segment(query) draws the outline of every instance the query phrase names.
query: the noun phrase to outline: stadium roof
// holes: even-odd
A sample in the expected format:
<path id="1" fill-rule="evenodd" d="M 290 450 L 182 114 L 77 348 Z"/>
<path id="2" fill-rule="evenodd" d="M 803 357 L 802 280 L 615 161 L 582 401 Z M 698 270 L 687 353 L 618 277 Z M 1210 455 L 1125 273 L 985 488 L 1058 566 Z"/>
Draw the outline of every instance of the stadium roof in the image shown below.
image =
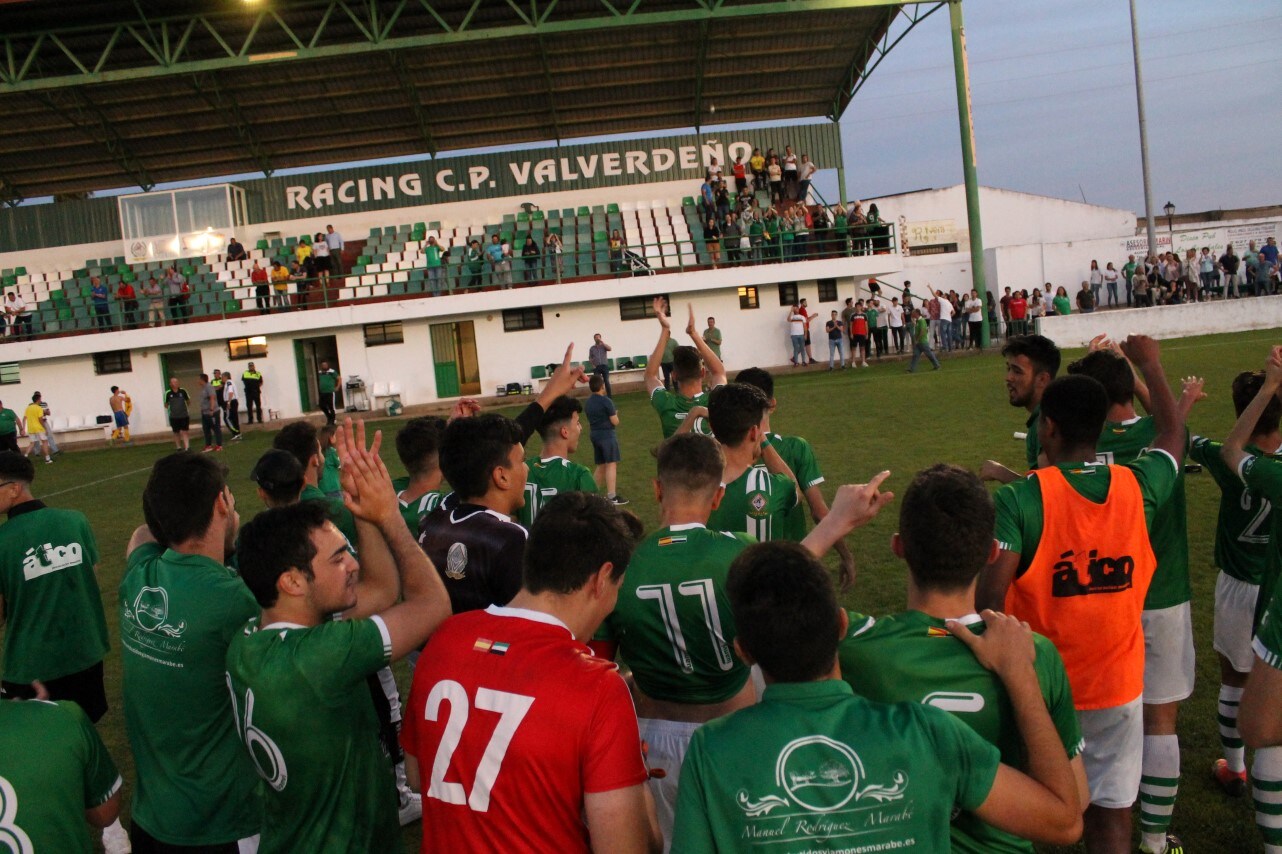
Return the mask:
<path id="1" fill-rule="evenodd" d="M 82 0 L 72 6 L 30 0 L 0 0 L 0 198 L 0 202 L 236 174 L 482 147 L 707 125 L 840 116 L 871 67 L 914 25 L 944 4 L 936 0 L 898 3 L 881 0 L 210 0 Z"/>

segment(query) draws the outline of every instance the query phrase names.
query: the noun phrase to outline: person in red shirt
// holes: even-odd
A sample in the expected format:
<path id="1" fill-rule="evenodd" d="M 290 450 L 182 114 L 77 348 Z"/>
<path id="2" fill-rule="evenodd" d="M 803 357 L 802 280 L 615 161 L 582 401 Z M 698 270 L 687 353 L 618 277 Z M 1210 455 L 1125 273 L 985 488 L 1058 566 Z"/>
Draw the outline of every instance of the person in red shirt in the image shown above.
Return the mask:
<path id="1" fill-rule="evenodd" d="M 1011 297 L 1008 307 L 1012 335 L 1020 335 L 1029 333 L 1026 320 L 1028 308 L 1026 291 L 1015 291 Z"/>
<path id="2" fill-rule="evenodd" d="M 268 271 L 261 266 L 255 259 L 251 271 L 251 281 L 255 287 L 256 306 L 260 314 L 267 314 L 270 310 L 270 292 Z"/>
<path id="3" fill-rule="evenodd" d="M 862 366 L 866 368 L 870 366 L 867 361 L 868 351 L 868 337 L 869 331 L 865 311 L 865 302 L 861 299 L 856 302 L 855 311 L 850 320 L 849 333 L 851 341 L 851 367 L 857 366 L 857 362 L 862 352 Z"/>
<path id="4" fill-rule="evenodd" d="M 737 155 L 732 170 L 735 179 L 736 193 L 742 193 L 747 189 L 746 169 L 742 155 Z"/>
<path id="5" fill-rule="evenodd" d="M 121 281 L 116 292 L 116 296 L 122 307 L 123 320 L 125 329 L 135 328 L 137 324 L 139 304 L 135 290 L 130 282 Z"/>
<path id="6" fill-rule="evenodd" d="M 642 530 L 639 519 L 597 494 L 565 493 L 542 509 L 528 536 L 522 589 L 508 605 L 461 613 L 445 621 L 432 636 L 417 664 L 401 739 L 407 754 L 414 756 L 423 777 L 423 851 L 517 850 L 555 854 L 596 850 L 637 854 L 662 850 L 631 694 L 613 663 L 594 656 L 586 643 L 615 605 L 623 575 Z"/>

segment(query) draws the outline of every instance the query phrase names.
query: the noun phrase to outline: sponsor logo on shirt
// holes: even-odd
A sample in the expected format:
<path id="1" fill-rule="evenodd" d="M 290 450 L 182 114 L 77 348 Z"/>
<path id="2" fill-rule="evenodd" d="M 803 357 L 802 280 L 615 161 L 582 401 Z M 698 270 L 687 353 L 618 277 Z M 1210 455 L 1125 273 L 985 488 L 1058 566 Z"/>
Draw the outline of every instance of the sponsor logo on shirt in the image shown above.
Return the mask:
<path id="1" fill-rule="evenodd" d="M 929 693 L 922 701 L 923 705 L 933 706 L 952 713 L 976 713 L 982 711 L 985 706 L 985 701 L 982 695 L 971 692 L 953 692 L 942 691 Z"/>
<path id="2" fill-rule="evenodd" d="M 146 632 L 163 634 L 173 638 L 179 638 L 186 629 L 186 621 L 180 621 L 176 626 L 168 622 L 169 616 L 169 604 L 167 590 L 159 587 L 143 587 L 131 606 L 124 608 L 124 616 Z"/>
<path id="3" fill-rule="evenodd" d="M 758 841 L 817 840 L 863 835 L 875 829 L 884 829 L 910 819 L 911 807 L 888 809 L 884 805 L 905 799 L 908 786 L 907 773 L 895 771 L 889 785 L 868 782 L 861 758 L 849 745 L 826 736 L 812 735 L 792 740 L 780 751 L 775 764 L 776 792 L 764 794 L 755 800 L 746 789 L 737 793 L 737 803 L 749 821 L 743 833 L 745 839 Z"/>
<path id="4" fill-rule="evenodd" d="M 466 575 L 466 569 L 468 561 L 468 554 L 466 545 L 461 542 L 455 542 L 448 548 L 445 575 L 452 580 L 462 580 Z"/>
<path id="5" fill-rule="evenodd" d="M 1084 573 L 1080 570 L 1075 560 L 1079 553 L 1070 550 L 1060 555 L 1060 561 L 1055 564 L 1052 579 L 1052 597 L 1062 597 L 1121 592 L 1131 589 L 1135 562 L 1130 554 L 1117 557 L 1099 556 L 1097 550 L 1092 549 L 1086 556 L 1088 560 Z"/>
<path id="6" fill-rule="evenodd" d="M 33 579 L 59 571 L 81 565 L 83 561 L 82 545 L 74 542 L 66 545 L 57 546 L 47 543 L 28 548 L 24 554 L 23 567 L 24 579 L 29 581 Z"/>

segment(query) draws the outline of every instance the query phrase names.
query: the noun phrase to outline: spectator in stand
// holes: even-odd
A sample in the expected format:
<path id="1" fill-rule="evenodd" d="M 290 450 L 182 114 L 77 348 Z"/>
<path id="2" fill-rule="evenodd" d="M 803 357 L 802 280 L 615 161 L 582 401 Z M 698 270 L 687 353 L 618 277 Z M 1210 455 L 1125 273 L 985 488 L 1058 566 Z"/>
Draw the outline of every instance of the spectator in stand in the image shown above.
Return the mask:
<path id="1" fill-rule="evenodd" d="M 719 223 L 723 220 L 731 208 L 728 188 L 723 181 L 718 187 L 716 194 L 716 218 Z"/>
<path id="2" fill-rule="evenodd" d="M 1228 244 L 1225 253 L 1219 258 L 1219 269 L 1223 276 L 1224 298 L 1236 298 L 1240 297 L 1239 288 L 1240 283 L 1239 272 L 1240 261 L 1234 250 L 1232 244 Z"/>
<path id="3" fill-rule="evenodd" d="M 341 234 L 334 229 L 333 225 L 327 225 L 323 240 L 328 247 L 331 260 L 331 272 L 335 275 L 340 276 L 344 275 L 346 268 L 343 262 L 342 255 L 345 248 L 345 242 Z"/>
<path id="4" fill-rule="evenodd" d="M 708 216 L 705 222 L 703 232 L 705 245 L 710 255 L 712 265 L 715 270 L 720 265 L 720 250 L 721 232 L 715 216 Z"/>
<path id="5" fill-rule="evenodd" d="M 706 179 L 711 185 L 714 191 L 720 188 L 724 181 L 723 171 L 717 157 L 712 156 L 710 162 L 706 169 Z"/>
<path id="6" fill-rule="evenodd" d="M 766 188 L 767 180 L 767 176 L 766 169 L 767 163 L 759 148 L 754 148 L 751 156 L 749 160 L 749 167 L 753 177 L 754 191 L 760 191 Z"/>
<path id="7" fill-rule="evenodd" d="M 282 265 L 278 259 L 271 262 L 272 267 L 270 275 L 274 292 L 274 307 L 286 311 L 290 309 L 288 289 L 291 278 L 290 271 Z"/>
<path id="8" fill-rule="evenodd" d="M 136 293 L 132 284 L 122 280 L 117 289 L 116 297 L 122 308 L 123 324 L 125 329 L 132 329 L 137 326 L 139 305 Z"/>
<path id="9" fill-rule="evenodd" d="M 446 264 L 448 260 L 448 248 L 441 246 L 435 235 L 428 237 L 427 245 L 423 249 L 424 254 L 428 286 L 434 295 L 440 295 L 442 289 L 446 287 Z"/>
<path id="10" fill-rule="evenodd" d="M 783 171 L 777 156 L 772 156 L 767 165 L 767 173 L 770 189 L 770 198 L 772 204 L 779 204 L 782 200 L 783 186 Z"/>
<path id="11" fill-rule="evenodd" d="M 247 259 L 247 253 L 243 245 L 234 236 L 230 238 L 225 254 L 227 261 L 240 261 Z"/>
<path id="12" fill-rule="evenodd" d="M 316 275 L 318 280 L 317 284 L 322 294 L 322 304 L 327 305 L 329 301 L 328 291 L 330 274 L 332 270 L 332 260 L 328 244 L 323 233 L 315 233 L 313 240 L 313 257 Z"/>
<path id="13" fill-rule="evenodd" d="M 702 218 L 706 220 L 708 217 L 715 216 L 716 206 L 715 190 L 710 179 L 706 178 L 700 188 L 700 203 L 702 207 Z"/>
<path id="14" fill-rule="evenodd" d="M 1118 293 L 1118 284 L 1119 274 L 1112 262 L 1108 262 L 1103 273 L 1103 277 L 1106 288 L 1107 298 L 1109 306 L 1116 306 L 1119 304 Z"/>
<path id="15" fill-rule="evenodd" d="M 817 171 L 817 166 L 809 159 L 807 154 L 803 153 L 801 156 L 801 161 L 798 167 L 798 175 L 797 200 L 804 205 L 807 204 L 809 190 L 812 178 Z"/>
<path id="16" fill-rule="evenodd" d="M 97 277 L 93 276 L 90 281 L 91 287 L 90 295 L 98 331 L 108 330 L 111 325 L 109 295 L 107 286 Z"/>
<path id="17" fill-rule="evenodd" d="M 1077 306 L 1080 313 L 1092 313 L 1095 309 L 1095 297 L 1088 281 L 1083 281 L 1076 298 Z"/>
<path id="18" fill-rule="evenodd" d="M 1014 291 L 1010 304 L 1012 335 L 1023 335 L 1028 334 L 1027 314 L 1028 306 L 1026 291 Z"/>
<path id="19" fill-rule="evenodd" d="M 1129 255 L 1127 264 L 1124 265 L 1121 271 L 1121 275 L 1124 280 L 1126 292 L 1126 303 L 1127 307 L 1133 306 L 1133 280 L 1136 272 L 1137 266 L 1134 255 Z"/>
<path id="20" fill-rule="evenodd" d="M 785 198 L 792 199 L 798 198 L 797 194 L 798 182 L 798 159 L 791 146 L 787 144 L 782 160 L 782 164 Z"/>
<path id="21" fill-rule="evenodd" d="M 148 280 L 142 287 L 143 295 L 148 299 L 147 322 L 148 327 L 155 327 L 158 323 L 163 327 L 166 323 L 165 306 L 163 289 L 154 276 L 149 276 Z"/>
<path id="22" fill-rule="evenodd" d="M 624 240 L 618 229 L 614 229 L 609 237 L 608 244 L 610 266 L 611 272 L 616 274 L 623 271 L 623 262 Z"/>
<path id="23" fill-rule="evenodd" d="M 972 289 L 963 306 L 967 323 L 969 328 L 969 347 L 982 350 L 983 303 L 979 298 L 977 290 Z"/>
<path id="24" fill-rule="evenodd" d="M 309 253 L 301 263 L 295 263 L 292 272 L 292 277 L 296 283 L 296 304 L 299 309 L 306 310 L 312 301 L 311 292 L 316 284 L 316 273 L 315 258 Z"/>
<path id="25" fill-rule="evenodd" d="M 300 266 L 304 260 L 311 257 L 313 253 L 313 248 L 305 236 L 295 246 L 295 257 L 296 261 Z"/>
<path id="26" fill-rule="evenodd" d="M 828 371 L 834 370 L 834 361 L 840 361 L 843 369 L 847 368 L 842 351 L 842 341 L 845 336 L 845 327 L 836 310 L 831 310 L 830 318 L 825 325 L 828 339 L 829 357 Z"/>
<path id="27" fill-rule="evenodd" d="M 1089 284 L 1093 294 L 1094 301 L 1094 305 L 1099 306 L 1101 303 L 1101 292 L 1104 281 L 1104 277 L 1097 260 L 1092 260 L 1090 264 L 1089 277 L 1088 275 Z"/>
<path id="28" fill-rule="evenodd" d="M 492 234 L 491 239 L 491 244 L 486 247 L 486 255 L 492 268 L 493 282 L 503 289 L 510 289 L 512 285 L 511 270 L 511 253 L 502 242 L 499 234 Z"/>
<path id="29" fill-rule="evenodd" d="M 722 241 L 728 263 L 733 266 L 739 263 L 742 251 L 741 242 L 744 236 L 740 228 L 737 216 L 733 210 L 726 214 L 721 225 Z"/>
<path id="30" fill-rule="evenodd" d="M 1072 310 L 1070 301 L 1066 290 L 1063 286 L 1059 286 L 1056 291 L 1053 301 L 1053 309 L 1056 316 L 1065 316 L 1070 315 Z M 1130 297 L 1129 288 L 1128 286 L 1128 302 Z"/>
<path id="31" fill-rule="evenodd" d="M 31 313 L 27 309 L 27 301 L 13 291 L 9 291 L 4 298 L 4 317 L 9 319 L 9 326 L 13 328 L 13 334 L 14 340 L 20 341 L 31 338 Z"/>
<path id="32" fill-rule="evenodd" d="M 1040 290 L 1035 288 L 1028 302 L 1028 309 L 1029 317 L 1031 321 L 1030 328 L 1035 330 L 1037 319 L 1045 316 L 1045 304 Z"/>
<path id="33" fill-rule="evenodd" d="M 183 323 L 182 288 L 185 283 L 185 279 L 178 271 L 176 266 L 171 266 L 166 275 L 164 281 L 170 320 L 176 323 Z"/>
<path id="34" fill-rule="evenodd" d="M 539 246 L 532 235 L 527 234 L 525 242 L 521 250 L 521 254 L 524 266 L 524 281 L 528 283 L 536 281 L 538 277 L 538 271 L 541 263 Z"/>
<path id="35" fill-rule="evenodd" d="M 1199 276 L 1203 299 L 1208 299 L 1218 284 L 1218 280 L 1216 260 L 1208 247 L 1203 247 L 1198 259 Z"/>
<path id="36" fill-rule="evenodd" d="M 559 282 L 563 274 L 563 245 L 560 235 L 554 231 L 549 230 L 544 240 L 544 254 L 546 277 Z"/>
<path id="37" fill-rule="evenodd" d="M 1267 290 L 1267 284 L 1271 274 L 1271 269 L 1266 259 L 1257 252 L 1251 252 L 1244 256 L 1246 273 L 1246 284 L 1252 295 L 1258 296 L 1264 294 Z"/>
<path id="38" fill-rule="evenodd" d="M 257 310 L 261 314 L 269 314 L 271 299 L 270 294 L 269 273 L 262 268 L 258 260 L 254 260 L 251 269 L 251 282 L 255 288 L 255 298 Z"/>
<path id="39" fill-rule="evenodd" d="M 747 170 L 743 161 L 742 155 L 737 155 L 734 163 L 732 167 L 732 172 L 734 176 L 736 193 L 741 194 L 745 192 L 747 188 Z"/>

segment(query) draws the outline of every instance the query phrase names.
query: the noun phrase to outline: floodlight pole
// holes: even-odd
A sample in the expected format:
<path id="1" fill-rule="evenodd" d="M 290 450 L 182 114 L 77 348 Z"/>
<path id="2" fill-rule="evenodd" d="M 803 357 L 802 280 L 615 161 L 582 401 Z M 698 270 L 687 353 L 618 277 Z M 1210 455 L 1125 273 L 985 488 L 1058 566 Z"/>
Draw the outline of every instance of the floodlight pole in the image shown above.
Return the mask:
<path id="1" fill-rule="evenodd" d="M 954 64 L 967 212 L 973 286 L 981 303 L 981 344 L 986 347 L 989 343 L 990 333 L 988 320 L 986 279 L 984 264 L 984 254 L 971 106 L 969 75 L 962 15 L 961 0 L 950 0 L 949 6 Z"/>
<path id="2" fill-rule="evenodd" d="M 1149 155 L 1146 124 L 1145 107 L 1142 79 L 1136 0 L 1130 0 L 1130 10 L 1137 103 L 1145 213 L 1149 256 L 1156 256 L 1158 248 L 1156 240 L 1149 166 Z"/>

